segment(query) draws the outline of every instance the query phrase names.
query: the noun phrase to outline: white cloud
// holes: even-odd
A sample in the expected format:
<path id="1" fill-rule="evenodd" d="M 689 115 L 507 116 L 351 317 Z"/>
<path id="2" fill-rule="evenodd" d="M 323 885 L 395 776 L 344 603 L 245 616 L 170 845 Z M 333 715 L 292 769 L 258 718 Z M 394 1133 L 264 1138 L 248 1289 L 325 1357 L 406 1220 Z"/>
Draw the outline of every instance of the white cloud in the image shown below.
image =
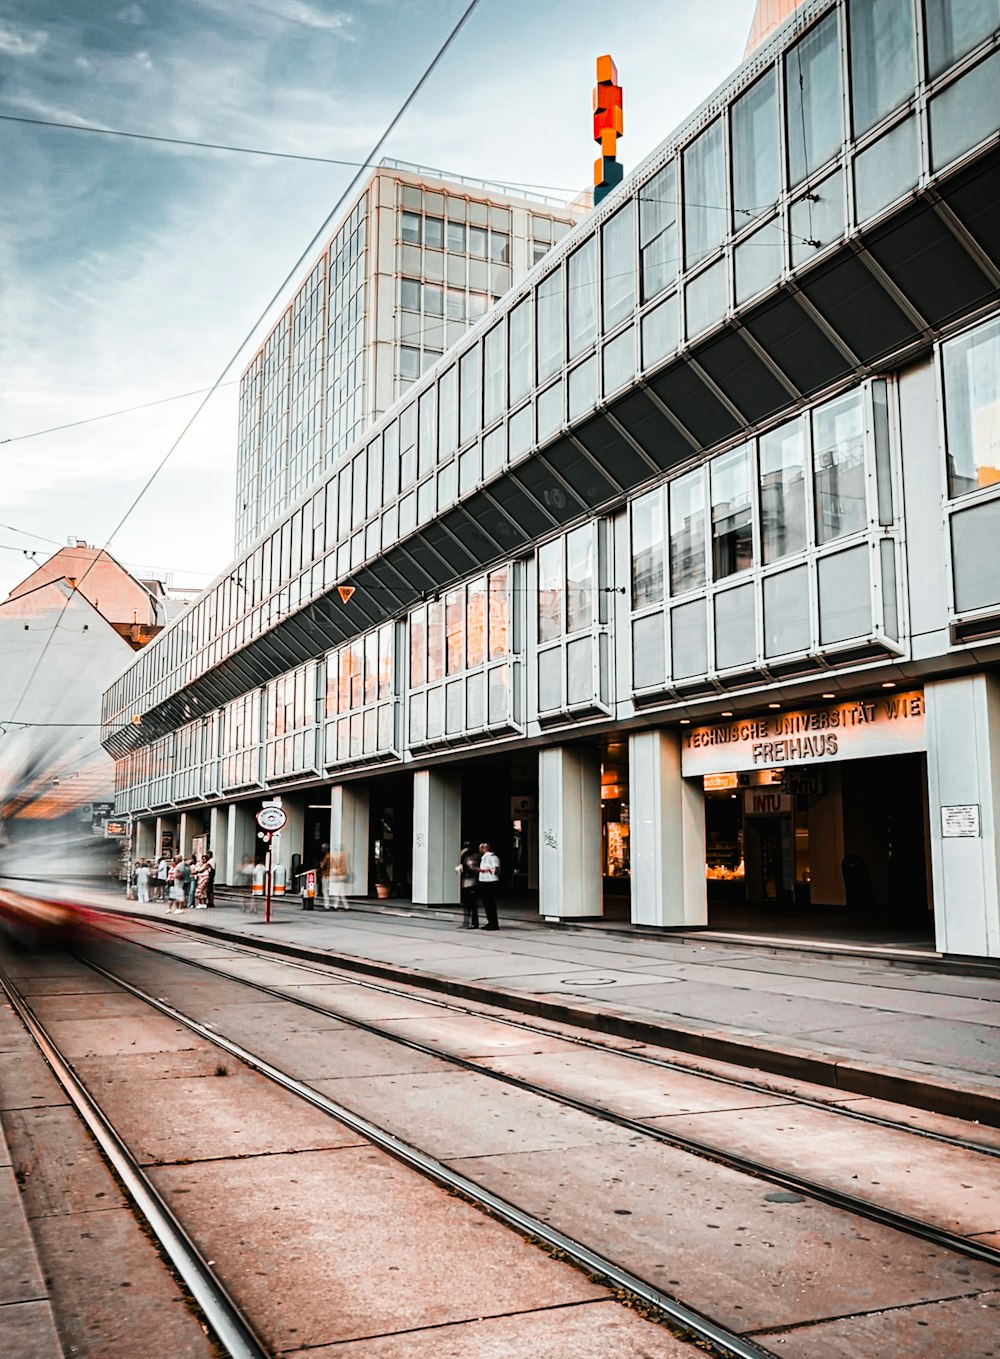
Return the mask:
<path id="1" fill-rule="evenodd" d="M 123 8 L 117 15 L 119 22 L 129 25 L 136 26 L 140 26 L 146 22 L 146 16 L 139 3 L 132 3 Z"/>
<path id="2" fill-rule="evenodd" d="M 44 30 L 38 30 L 17 32 L 7 28 L 0 28 L 0 50 L 10 55 L 17 56 L 27 56 L 37 54 L 46 43 L 48 35 Z"/>

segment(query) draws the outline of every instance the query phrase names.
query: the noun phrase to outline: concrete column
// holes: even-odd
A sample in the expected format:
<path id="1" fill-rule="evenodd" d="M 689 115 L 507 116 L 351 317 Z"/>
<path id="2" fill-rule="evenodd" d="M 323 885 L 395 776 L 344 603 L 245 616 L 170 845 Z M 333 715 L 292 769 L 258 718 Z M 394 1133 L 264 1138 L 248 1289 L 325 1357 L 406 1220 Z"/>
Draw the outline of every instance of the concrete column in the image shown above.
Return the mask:
<path id="1" fill-rule="evenodd" d="M 837 764 L 830 764 L 821 770 L 824 792 L 812 799 L 809 807 L 808 844 L 810 879 L 810 900 L 812 905 L 846 905 L 846 895 L 842 867 L 845 851 L 842 785 L 841 770 Z"/>
<path id="2" fill-rule="evenodd" d="M 413 814 L 413 901 L 418 904 L 436 905 L 457 904 L 460 900 L 460 877 L 455 871 L 461 849 L 461 781 L 459 775 L 437 770 L 421 770 L 414 773 Z"/>
<path id="3" fill-rule="evenodd" d="M 209 809 L 208 828 L 209 849 L 216 857 L 216 881 L 227 883 L 231 881 L 229 874 L 230 868 L 227 857 L 227 839 L 228 812 L 225 807 L 214 805 Z"/>
<path id="4" fill-rule="evenodd" d="M 178 851 L 183 857 L 188 858 L 193 851 L 193 842 L 194 838 L 204 835 L 205 831 L 203 813 L 201 809 L 190 809 L 181 813 L 179 818 Z"/>
<path id="5" fill-rule="evenodd" d="M 701 780 L 681 777 L 681 740 L 674 731 L 652 730 L 633 733 L 629 739 L 629 806 L 630 814 L 632 923 L 659 926 L 703 925 L 707 923 L 707 898 L 705 872 L 705 809 Z"/>
<path id="6" fill-rule="evenodd" d="M 225 851 L 226 878 L 222 879 L 217 869 L 217 882 L 224 881 L 228 885 L 249 888 L 249 879 L 241 871 L 243 865 L 255 859 L 257 827 L 254 818 L 255 804 L 242 803 L 229 805 L 226 828 Z"/>
<path id="7" fill-rule="evenodd" d="M 135 840 L 133 857 L 137 859 L 152 859 L 156 851 L 155 835 L 156 831 L 156 823 L 152 818 L 135 821 Z"/>
<path id="8" fill-rule="evenodd" d="M 539 754 L 539 910 L 546 919 L 599 916 L 603 913 L 603 884 L 601 854 L 600 762 L 596 751 L 584 746 L 544 747 Z"/>
<path id="9" fill-rule="evenodd" d="M 160 816 L 156 818 L 155 843 L 154 855 L 159 856 L 164 852 L 164 835 L 170 839 L 169 852 L 170 857 L 179 854 L 178 837 L 178 822 L 175 816 Z"/>
<path id="10" fill-rule="evenodd" d="M 1000 702 L 1000 682 L 994 675 L 981 674 L 928 682 L 925 688 L 931 861 L 937 948 L 942 952 L 989 957 L 1000 957 Z"/>
<path id="11" fill-rule="evenodd" d="M 346 855 L 348 879 L 344 890 L 347 895 L 367 896 L 369 892 L 368 880 L 370 797 L 369 785 L 364 781 L 332 786 L 329 843 L 332 851 L 341 851 Z"/>

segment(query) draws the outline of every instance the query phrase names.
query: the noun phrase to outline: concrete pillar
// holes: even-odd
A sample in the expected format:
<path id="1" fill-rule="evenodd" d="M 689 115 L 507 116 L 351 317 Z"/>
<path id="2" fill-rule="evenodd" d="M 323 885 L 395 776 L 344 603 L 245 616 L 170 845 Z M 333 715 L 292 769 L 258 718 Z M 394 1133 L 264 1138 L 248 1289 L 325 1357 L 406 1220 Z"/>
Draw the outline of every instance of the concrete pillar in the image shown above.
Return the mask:
<path id="1" fill-rule="evenodd" d="M 217 882 L 224 881 L 227 885 L 249 888 L 250 884 L 249 877 L 241 871 L 245 863 L 253 861 L 255 857 L 257 828 L 254 818 L 255 804 L 243 803 L 229 805 L 226 828 L 226 846 L 225 855 L 226 877 L 222 879 L 217 869 Z"/>
<path id="2" fill-rule="evenodd" d="M 134 859 L 152 859 L 156 851 L 156 822 L 150 818 L 135 821 L 135 840 L 133 854 Z"/>
<path id="3" fill-rule="evenodd" d="M 348 877 L 344 890 L 347 895 L 368 896 L 369 833 L 370 799 L 369 785 L 364 781 L 332 786 L 329 843 L 332 851 L 341 851 L 346 855 Z"/>
<path id="4" fill-rule="evenodd" d="M 598 753 L 586 746 L 544 747 L 539 753 L 539 910 L 546 919 L 599 916 L 603 913 L 603 883 L 601 857 L 601 834 L 600 765 Z"/>
<path id="5" fill-rule="evenodd" d="M 155 843 L 154 855 L 159 856 L 166 850 L 168 858 L 175 856 L 179 853 L 178 840 L 178 822 L 175 816 L 159 816 L 156 818 Z"/>
<path id="6" fill-rule="evenodd" d="M 230 869 L 227 857 L 227 841 L 228 809 L 214 804 L 208 811 L 208 842 L 210 852 L 214 854 L 216 861 L 216 881 L 226 883 L 230 881 L 229 873 Z"/>
<path id="7" fill-rule="evenodd" d="M 808 819 L 808 845 L 810 880 L 810 900 L 812 905 L 846 905 L 846 895 L 842 867 L 845 851 L 843 802 L 841 771 L 837 764 L 830 764 L 821 770 L 820 776 L 823 780 L 823 792 L 810 800 Z"/>
<path id="8" fill-rule="evenodd" d="M 937 948 L 944 953 L 1000 957 L 1000 681 L 993 675 L 981 674 L 928 682 L 925 688 L 931 861 Z"/>
<path id="9" fill-rule="evenodd" d="M 704 794 L 701 780 L 681 777 L 681 739 L 674 731 L 654 730 L 633 733 L 629 739 L 629 787 L 632 923 L 657 926 L 703 925 L 707 923 L 707 897 L 705 873 L 705 821 Z"/>
<path id="10" fill-rule="evenodd" d="M 414 773 L 413 814 L 413 902 L 419 904 L 435 905 L 456 904 L 460 901 L 460 877 L 455 871 L 461 849 L 461 776 L 446 771 L 422 770 Z"/>
<path id="11" fill-rule="evenodd" d="M 205 834 L 204 817 L 201 809 L 189 809 L 182 812 L 179 817 L 178 852 L 187 859 L 193 851 L 193 839 Z"/>

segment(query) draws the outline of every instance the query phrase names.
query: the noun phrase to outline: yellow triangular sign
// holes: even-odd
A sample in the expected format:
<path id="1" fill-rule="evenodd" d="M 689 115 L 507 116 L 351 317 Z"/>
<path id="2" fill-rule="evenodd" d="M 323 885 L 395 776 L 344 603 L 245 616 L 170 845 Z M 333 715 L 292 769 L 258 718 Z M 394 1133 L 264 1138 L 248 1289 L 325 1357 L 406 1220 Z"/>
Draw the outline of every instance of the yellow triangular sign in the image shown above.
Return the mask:
<path id="1" fill-rule="evenodd" d="M 356 587 L 347 585 L 338 585 L 337 590 L 342 602 L 346 604 L 351 598 L 355 592 Z"/>

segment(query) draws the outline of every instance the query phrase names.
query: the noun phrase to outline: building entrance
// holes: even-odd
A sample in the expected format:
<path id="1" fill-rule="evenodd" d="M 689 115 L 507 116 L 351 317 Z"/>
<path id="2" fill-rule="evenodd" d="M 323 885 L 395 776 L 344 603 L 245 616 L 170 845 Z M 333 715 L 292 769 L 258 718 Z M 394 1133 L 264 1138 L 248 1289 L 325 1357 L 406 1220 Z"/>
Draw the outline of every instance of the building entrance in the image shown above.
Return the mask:
<path id="1" fill-rule="evenodd" d="M 831 764 L 704 775 L 706 824 L 706 871 L 710 926 L 759 927 L 784 920 L 826 920 L 856 931 L 901 930 L 913 939 L 934 938 L 928 887 L 925 756 L 915 753 Z"/>

